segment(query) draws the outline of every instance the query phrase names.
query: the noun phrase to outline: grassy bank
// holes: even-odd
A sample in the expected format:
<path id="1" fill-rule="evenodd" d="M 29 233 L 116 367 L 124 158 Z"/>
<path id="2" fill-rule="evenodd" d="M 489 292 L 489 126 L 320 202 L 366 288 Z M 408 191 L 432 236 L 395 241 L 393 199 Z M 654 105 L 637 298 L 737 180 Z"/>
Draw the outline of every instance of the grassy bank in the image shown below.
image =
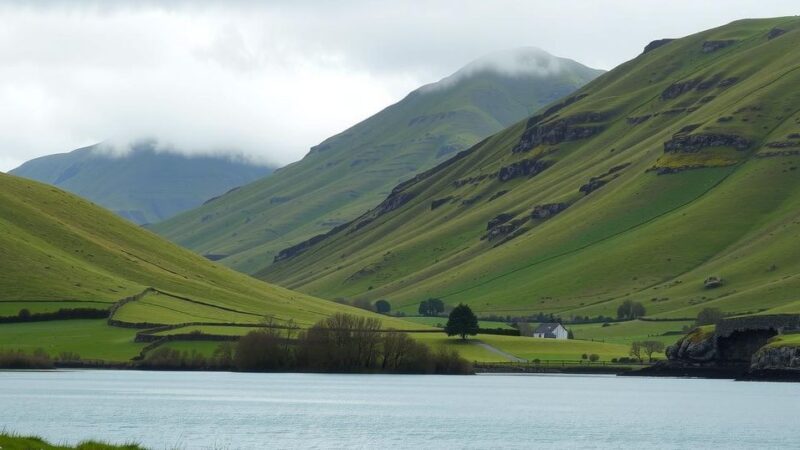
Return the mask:
<path id="1" fill-rule="evenodd" d="M 74 446 L 56 445 L 49 443 L 41 438 L 36 436 L 23 436 L 5 432 L 0 432 L 0 449 L 7 450 L 29 450 L 33 449 L 40 450 L 134 450 L 143 450 L 143 448 L 135 444 L 131 444 L 115 445 L 107 443 L 95 441 L 85 441 Z"/>

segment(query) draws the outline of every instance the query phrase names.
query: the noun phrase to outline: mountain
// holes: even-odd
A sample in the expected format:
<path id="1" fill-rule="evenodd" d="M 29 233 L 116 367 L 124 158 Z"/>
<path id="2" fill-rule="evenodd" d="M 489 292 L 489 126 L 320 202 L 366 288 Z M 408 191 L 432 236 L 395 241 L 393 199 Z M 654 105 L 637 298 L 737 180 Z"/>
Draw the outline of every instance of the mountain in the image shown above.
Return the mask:
<path id="1" fill-rule="evenodd" d="M 364 311 L 315 298 L 262 282 L 209 261 L 78 197 L 48 185 L 10 175 L 0 174 L 0 316 L 4 320 L 25 309 L 31 314 L 52 313 L 59 309 L 86 308 L 113 311 L 110 327 L 105 320 L 65 320 L 24 323 L 1 323 L 0 328 L 0 349 L 24 347 L 30 348 L 66 345 L 71 342 L 77 346 L 68 348 L 90 358 L 131 359 L 145 345 L 134 343 L 133 335 L 137 328 L 184 323 L 256 324 L 269 317 L 279 324 L 292 320 L 304 327 L 338 311 L 364 315 Z M 383 317 L 384 324 L 402 328 L 406 323 Z"/>
<path id="2" fill-rule="evenodd" d="M 542 106 L 575 90 L 601 73 L 570 60 L 555 57 L 533 47 L 491 55 L 473 62 L 449 77 L 416 90 L 399 102 L 316 146 L 300 161 L 278 170 L 272 175 L 221 197 L 203 206 L 151 227 L 154 231 L 201 254 L 214 255 L 228 266 L 250 273 L 260 270 L 271 263 L 277 251 L 351 220 L 380 202 L 395 184 L 437 164 L 480 140 L 530 114 Z"/>
<path id="3" fill-rule="evenodd" d="M 209 199 L 269 174 L 272 168 L 219 156 L 189 156 L 156 150 L 153 142 L 145 142 L 135 146 L 125 155 L 115 155 L 103 151 L 102 144 L 79 149 L 68 153 L 45 156 L 27 162 L 9 173 L 57 186 L 95 202 L 138 224 L 158 222 L 182 212 L 199 206 Z"/>
<path id="4" fill-rule="evenodd" d="M 649 44 L 643 53 L 528 118 L 396 186 L 379 205 L 345 225 L 279 252 L 276 262 L 258 275 L 271 282 L 326 298 L 389 299 L 396 309 L 413 312 L 422 299 L 437 297 L 449 304 L 468 303 L 480 314 L 521 316 L 539 313 L 582 317 L 613 316 L 625 299 L 642 303 L 650 319 L 694 318 L 702 308 L 717 307 L 727 314 L 799 312 L 800 304 L 800 100 L 800 18 L 787 18 L 744 20 L 679 39 L 663 39 Z"/>

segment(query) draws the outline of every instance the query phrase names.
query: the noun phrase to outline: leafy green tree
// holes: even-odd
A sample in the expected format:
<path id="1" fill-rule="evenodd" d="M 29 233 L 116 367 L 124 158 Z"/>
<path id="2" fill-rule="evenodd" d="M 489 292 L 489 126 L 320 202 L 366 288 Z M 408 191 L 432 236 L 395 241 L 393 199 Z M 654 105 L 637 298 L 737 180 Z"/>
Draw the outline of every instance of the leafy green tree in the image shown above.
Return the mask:
<path id="1" fill-rule="evenodd" d="M 444 304 L 440 299 L 436 298 L 430 298 L 420 303 L 418 310 L 420 315 L 429 316 L 435 316 L 442 313 L 445 309 Z"/>
<path id="2" fill-rule="evenodd" d="M 639 302 L 635 302 L 631 300 L 626 300 L 617 308 L 617 317 L 620 319 L 635 319 L 646 315 L 646 310 L 644 306 Z"/>
<path id="3" fill-rule="evenodd" d="M 376 301 L 374 307 L 376 312 L 380 313 L 381 314 L 388 314 L 391 310 L 391 305 L 388 301 L 384 299 L 379 299 L 381 300 Z"/>
<path id="4" fill-rule="evenodd" d="M 589 355 L 589 360 L 592 362 L 597 362 L 599 359 L 599 355 L 594 353 Z"/>
<path id="5" fill-rule="evenodd" d="M 479 330 L 478 319 L 469 306 L 462 304 L 460 304 L 453 309 L 449 316 L 445 329 L 446 333 L 450 336 L 459 335 L 465 341 L 468 335 L 476 335 Z"/>
<path id="6" fill-rule="evenodd" d="M 696 319 L 696 323 L 698 326 L 705 325 L 710 325 L 719 323 L 723 319 L 724 315 L 720 309 L 716 308 L 705 308 L 699 312 Z"/>

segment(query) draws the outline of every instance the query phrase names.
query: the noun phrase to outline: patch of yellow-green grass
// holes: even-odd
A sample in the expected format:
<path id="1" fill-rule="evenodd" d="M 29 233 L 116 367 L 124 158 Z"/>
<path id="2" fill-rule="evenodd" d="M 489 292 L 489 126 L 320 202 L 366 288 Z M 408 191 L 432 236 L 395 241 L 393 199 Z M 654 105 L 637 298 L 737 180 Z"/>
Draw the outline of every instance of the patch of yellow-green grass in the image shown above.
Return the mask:
<path id="1" fill-rule="evenodd" d="M 632 321 L 607 323 L 607 327 L 600 323 L 568 325 L 567 328 L 573 332 L 575 339 L 605 342 L 620 344 L 629 344 L 634 341 L 656 340 L 668 345 L 673 343 L 683 336 L 682 330 L 693 325 L 693 321 L 647 321 L 636 320 Z M 667 335 L 664 333 L 673 333 Z"/>
<path id="2" fill-rule="evenodd" d="M 255 313 L 235 312 L 211 306 L 191 302 L 165 294 L 155 293 L 147 295 L 139 301 L 130 302 L 121 307 L 114 315 L 114 319 L 134 323 L 147 322 L 151 323 L 174 324 L 193 322 L 247 323 L 258 323 L 265 317 Z"/>
<path id="3" fill-rule="evenodd" d="M 446 317 L 436 317 L 414 316 L 401 317 L 404 320 L 415 323 L 422 324 L 434 327 L 442 328 L 446 325 L 448 318 Z M 492 329 L 500 328 L 501 329 L 514 329 L 510 325 L 504 322 L 496 321 L 479 320 L 479 327 L 483 328 Z"/>
<path id="4" fill-rule="evenodd" d="M 778 347 L 800 347 L 800 333 L 796 333 L 794 334 L 784 334 L 773 337 L 766 346 L 767 347 L 775 348 Z"/>
<path id="5" fill-rule="evenodd" d="M 134 342 L 136 329 L 109 327 L 104 319 L 89 319 L 4 324 L 0 324 L 0 350 L 21 350 L 29 352 L 41 348 L 54 358 L 62 352 L 75 352 L 83 359 L 94 359 L 118 362 L 127 361 L 138 355 L 145 344 Z"/>
<path id="6" fill-rule="evenodd" d="M 32 313 L 41 313 L 54 312 L 60 309 L 71 308 L 109 309 L 113 303 L 97 302 L 63 301 L 0 301 L 0 316 L 16 316 L 21 309 L 26 309 Z"/>
<path id="7" fill-rule="evenodd" d="M 0 449 L 7 450 L 104 450 L 142 450 L 143 448 L 135 444 L 130 444 L 116 445 L 94 441 L 88 441 L 82 442 L 75 446 L 52 445 L 41 438 L 36 436 L 25 436 L 5 432 L 0 433 L 0 434 Z"/>
<path id="8" fill-rule="evenodd" d="M 581 360 L 582 354 L 597 354 L 601 361 L 608 361 L 614 358 L 628 356 L 630 346 L 618 344 L 587 341 L 574 339 L 570 340 L 562 340 L 513 336 L 479 335 L 480 340 L 502 351 L 527 360 Z"/>
<path id="9" fill-rule="evenodd" d="M 478 344 L 475 338 L 471 338 L 467 341 L 463 341 L 459 338 L 455 337 L 450 337 L 443 333 L 409 333 L 413 338 L 419 342 L 423 343 L 435 350 L 442 348 L 457 351 L 461 357 L 469 361 L 476 362 L 506 362 L 508 359 L 482 347 Z"/>

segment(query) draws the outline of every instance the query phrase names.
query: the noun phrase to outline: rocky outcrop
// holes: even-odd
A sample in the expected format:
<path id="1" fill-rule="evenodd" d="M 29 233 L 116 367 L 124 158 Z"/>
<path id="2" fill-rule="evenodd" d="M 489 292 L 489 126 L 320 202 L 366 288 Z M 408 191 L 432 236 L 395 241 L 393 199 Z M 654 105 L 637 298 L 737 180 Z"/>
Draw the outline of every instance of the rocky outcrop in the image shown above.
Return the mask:
<path id="1" fill-rule="evenodd" d="M 703 53 L 711 53 L 730 46 L 736 43 L 736 40 L 711 40 L 705 41 L 702 45 L 702 49 Z"/>
<path id="2" fill-rule="evenodd" d="M 517 145 L 512 149 L 513 153 L 525 152 L 542 145 L 554 145 L 559 143 L 584 139 L 594 136 L 603 131 L 604 127 L 597 125 L 587 125 L 604 121 L 607 116 L 596 112 L 584 112 L 563 118 L 559 118 L 529 126 L 523 133 Z"/>
<path id="3" fill-rule="evenodd" d="M 515 216 L 510 213 L 503 213 L 498 215 L 489 221 L 486 228 L 487 231 L 492 229 L 511 220 Z"/>
<path id="4" fill-rule="evenodd" d="M 735 84 L 739 81 L 739 77 L 732 77 L 721 80 L 718 85 L 719 88 L 726 88 Z"/>
<path id="5" fill-rule="evenodd" d="M 318 243 L 338 233 L 349 226 L 353 222 L 349 222 L 338 226 L 323 234 L 317 235 L 307 240 L 294 245 L 280 251 L 278 253 L 272 260 L 276 263 L 294 257 L 306 251 Z"/>
<path id="6" fill-rule="evenodd" d="M 579 188 L 579 192 L 581 192 L 587 195 L 596 190 L 607 184 L 609 181 L 597 178 L 593 178 L 587 183 L 583 185 Z"/>
<path id="7" fill-rule="evenodd" d="M 397 209 L 402 206 L 415 197 L 415 194 L 408 192 L 392 192 L 376 209 L 378 215 L 382 215 Z"/>
<path id="8" fill-rule="evenodd" d="M 559 203 L 551 203 L 539 205 L 536 205 L 533 209 L 531 213 L 531 219 L 545 220 L 565 210 L 569 207 L 569 204 L 561 202 Z"/>
<path id="9" fill-rule="evenodd" d="M 776 27 L 774 28 L 773 28 L 768 32 L 767 37 L 770 41 L 771 40 L 782 35 L 786 33 L 786 30 Z"/>
<path id="10" fill-rule="evenodd" d="M 643 55 L 644 54 L 648 53 L 669 43 L 675 40 L 675 39 L 670 38 L 661 39 L 655 40 L 646 45 L 643 51 Z"/>
<path id="11" fill-rule="evenodd" d="M 452 196 L 448 196 L 440 199 L 436 199 L 431 202 L 430 209 L 434 210 L 447 203 L 451 201 L 454 197 Z"/>
<path id="12" fill-rule="evenodd" d="M 783 148 L 800 147 L 800 141 L 773 141 L 775 142 L 770 142 L 766 144 L 766 147 L 771 148 Z"/>
<path id="13" fill-rule="evenodd" d="M 487 240 L 492 241 L 502 237 L 502 240 L 497 246 L 527 231 L 527 228 L 521 228 L 527 221 L 528 217 L 524 217 L 490 227 L 485 235 L 481 237 L 481 240 Z"/>
<path id="14" fill-rule="evenodd" d="M 762 348 L 754 354 L 751 363 L 751 369 L 760 370 L 795 370 L 800 371 L 800 347 L 794 346 L 769 345 Z"/>
<path id="15" fill-rule="evenodd" d="M 715 360 L 717 355 L 713 333 L 709 333 L 699 328 L 689 333 L 688 335 L 680 339 L 677 343 L 666 348 L 665 353 L 668 359 L 672 361 L 680 361 L 694 363 L 706 363 Z"/>
<path id="16" fill-rule="evenodd" d="M 499 170 L 498 175 L 499 181 L 504 182 L 516 178 L 524 176 L 531 177 L 537 175 L 548 168 L 553 164 L 551 161 L 542 160 L 537 158 L 532 158 L 519 161 L 503 167 Z"/>
<path id="17" fill-rule="evenodd" d="M 749 140 L 740 136 L 716 133 L 699 133 L 701 134 L 683 135 L 676 135 L 671 140 L 664 143 L 664 153 L 695 153 L 705 148 L 716 147 L 731 147 L 741 151 L 749 149 L 753 143 Z"/>
<path id="18" fill-rule="evenodd" d="M 664 90 L 661 95 L 661 100 L 667 100 L 674 99 L 687 92 L 691 91 L 701 83 L 702 79 L 700 78 L 694 78 L 696 79 L 687 80 L 673 83 Z"/>

